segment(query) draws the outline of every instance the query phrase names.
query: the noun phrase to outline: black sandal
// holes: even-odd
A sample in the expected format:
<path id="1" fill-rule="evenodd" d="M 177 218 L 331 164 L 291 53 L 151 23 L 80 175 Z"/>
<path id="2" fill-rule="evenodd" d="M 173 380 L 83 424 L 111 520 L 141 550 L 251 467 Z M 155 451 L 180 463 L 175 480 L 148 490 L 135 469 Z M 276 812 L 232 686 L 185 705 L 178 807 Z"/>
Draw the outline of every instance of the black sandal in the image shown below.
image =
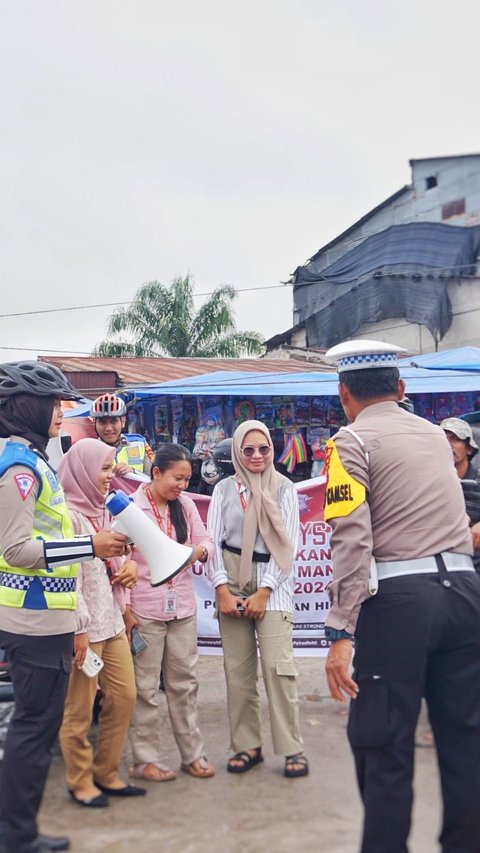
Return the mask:
<path id="1" fill-rule="evenodd" d="M 307 757 L 302 753 L 300 754 L 292 755 L 286 757 L 284 775 L 289 778 L 301 777 L 309 774 L 309 766 Z M 295 765 L 302 765 L 296 769 Z"/>
<path id="2" fill-rule="evenodd" d="M 253 756 L 246 751 L 242 751 L 234 755 L 227 763 L 227 771 L 233 773 L 244 773 L 263 761 L 263 757 L 261 747 L 255 749 L 255 755 Z M 239 761 L 243 763 L 237 766 L 230 763 L 233 761 Z"/>

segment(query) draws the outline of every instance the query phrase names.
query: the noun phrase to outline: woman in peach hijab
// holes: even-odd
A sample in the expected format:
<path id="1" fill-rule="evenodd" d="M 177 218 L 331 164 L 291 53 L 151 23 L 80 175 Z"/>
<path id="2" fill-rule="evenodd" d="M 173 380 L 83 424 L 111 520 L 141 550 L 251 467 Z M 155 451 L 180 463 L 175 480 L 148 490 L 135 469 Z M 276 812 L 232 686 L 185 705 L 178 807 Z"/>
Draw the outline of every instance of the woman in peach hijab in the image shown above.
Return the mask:
<path id="1" fill-rule="evenodd" d="M 145 789 L 127 784 L 119 778 L 119 766 L 136 696 L 132 659 L 122 616 L 129 590 L 136 583 L 136 564 L 132 561 L 114 563 L 95 558 L 80 565 L 77 581 L 78 602 L 77 625 L 74 643 L 74 665 L 70 678 L 60 739 L 66 769 L 67 785 L 72 800 L 80 806 L 97 808 L 109 805 L 108 796 L 128 797 L 146 794 Z M 63 487 L 76 534 L 91 534 L 111 524 L 104 505 L 104 498 L 110 487 L 115 449 L 94 439 L 86 438 L 75 443 L 58 465 L 58 475 Z M 99 719 L 99 732 L 95 753 L 88 737 L 98 685 L 102 691 L 102 704 Z M 103 667 L 95 677 L 89 677 L 81 670 L 89 647 L 103 662 Z"/>

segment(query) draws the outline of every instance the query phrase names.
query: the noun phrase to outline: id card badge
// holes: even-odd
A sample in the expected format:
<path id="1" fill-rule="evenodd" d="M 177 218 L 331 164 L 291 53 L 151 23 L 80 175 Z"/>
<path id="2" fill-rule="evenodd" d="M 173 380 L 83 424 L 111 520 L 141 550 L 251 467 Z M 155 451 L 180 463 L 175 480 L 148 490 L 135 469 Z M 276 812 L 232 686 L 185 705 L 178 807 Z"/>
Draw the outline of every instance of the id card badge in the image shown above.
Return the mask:
<path id="1" fill-rule="evenodd" d="M 165 614 L 175 615 L 177 611 L 177 593 L 173 590 L 169 590 L 165 593 L 164 604 L 164 610 Z"/>

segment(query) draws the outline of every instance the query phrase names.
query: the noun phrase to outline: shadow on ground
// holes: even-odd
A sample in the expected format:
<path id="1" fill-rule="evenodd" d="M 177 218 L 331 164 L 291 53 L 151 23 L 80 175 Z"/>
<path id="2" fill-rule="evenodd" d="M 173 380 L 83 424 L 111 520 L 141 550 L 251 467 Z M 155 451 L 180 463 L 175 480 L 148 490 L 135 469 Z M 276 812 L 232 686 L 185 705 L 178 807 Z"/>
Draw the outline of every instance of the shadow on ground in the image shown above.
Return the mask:
<path id="1" fill-rule="evenodd" d="M 199 780 L 179 772 L 176 781 L 164 783 L 144 783 L 149 792 L 145 798 L 124 801 L 112 800 L 109 808 L 100 810 L 82 809 L 68 800 L 60 754 L 56 751 L 40 816 L 41 831 L 70 835 L 73 853 L 186 853 L 271 853 L 305 852 L 354 853 L 358 850 L 361 824 L 361 809 L 355 783 L 352 761 L 346 738 L 347 709 L 328 699 L 322 659 L 299 658 L 302 729 L 311 769 L 309 777 L 293 780 L 283 778 L 283 759 L 272 754 L 264 691 L 261 683 L 265 762 L 244 775 L 235 776 L 224 771 L 228 754 L 228 736 L 222 658 L 201 656 L 199 663 L 200 688 L 199 695 L 200 722 L 208 756 L 218 769 L 213 779 Z M 410 853 L 435 853 L 440 811 L 437 772 L 434 750 L 417 750 L 416 799 Z M 165 698 L 162 693 L 162 718 L 165 728 L 165 762 L 178 770 L 179 756 L 170 731 Z M 128 749 L 123 766 L 125 777 L 128 769 Z"/>

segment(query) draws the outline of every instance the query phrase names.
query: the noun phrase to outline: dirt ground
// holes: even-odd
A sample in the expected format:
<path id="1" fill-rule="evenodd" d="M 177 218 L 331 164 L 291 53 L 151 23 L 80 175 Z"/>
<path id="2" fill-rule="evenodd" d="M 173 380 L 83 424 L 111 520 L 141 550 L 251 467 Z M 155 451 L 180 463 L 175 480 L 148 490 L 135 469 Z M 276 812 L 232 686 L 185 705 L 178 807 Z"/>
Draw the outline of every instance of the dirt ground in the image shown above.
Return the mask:
<path id="1" fill-rule="evenodd" d="M 206 780 L 194 779 L 179 771 L 176 781 L 165 783 L 144 783 L 149 793 L 143 798 L 110 800 L 111 806 L 101 810 L 83 809 L 68 800 L 60 754 L 54 758 L 40 816 L 40 828 L 45 832 L 70 835 L 73 853 L 122 853 L 133 850 L 138 853 L 197 853 L 207 850 L 211 853 L 288 853 L 292 850 L 337 853 L 354 853 L 358 850 L 361 825 L 361 808 L 354 778 L 353 764 L 346 738 L 346 709 L 328 699 L 322 659 L 297 658 L 303 733 L 311 770 L 309 777 L 293 780 L 282 777 L 283 759 L 272 754 L 265 697 L 261 683 L 264 730 L 265 762 L 244 775 L 226 774 L 225 766 L 228 755 L 228 733 L 222 660 L 218 657 L 200 657 L 199 715 L 208 756 L 217 768 L 217 776 Z M 435 751 L 431 749 L 416 749 L 415 803 L 410 853 L 433 853 L 439 849 L 436 839 L 440 820 L 440 806 Z M 164 695 L 165 762 L 178 769 L 179 756 L 170 731 Z M 128 767 L 128 748 L 124 760 L 125 779 Z"/>

